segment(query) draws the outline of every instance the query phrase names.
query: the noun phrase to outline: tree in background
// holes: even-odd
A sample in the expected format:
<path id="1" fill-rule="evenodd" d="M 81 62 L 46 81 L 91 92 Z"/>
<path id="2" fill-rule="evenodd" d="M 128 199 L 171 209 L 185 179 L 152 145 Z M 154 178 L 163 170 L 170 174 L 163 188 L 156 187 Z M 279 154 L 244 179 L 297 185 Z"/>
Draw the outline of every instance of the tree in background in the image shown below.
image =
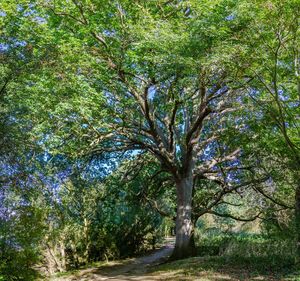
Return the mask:
<path id="1" fill-rule="evenodd" d="M 284 170 L 283 181 L 280 188 L 285 191 L 284 185 L 289 184 L 294 193 L 295 223 L 296 227 L 295 231 L 297 238 L 298 257 L 300 254 L 300 177 L 299 173 L 300 165 L 300 89 L 299 66 L 299 53 L 300 49 L 299 40 L 299 22 L 300 8 L 298 1 L 288 1 L 284 3 L 277 1 L 270 1 L 264 4 L 264 9 L 257 13 L 258 19 L 253 25 L 249 37 L 253 38 L 250 42 L 254 51 L 250 56 L 254 62 L 253 66 L 249 68 L 249 74 L 254 78 L 249 85 L 249 94 L 254 105 L 260 108 L 255 117 L 256 123 L 251 127 L 261 139 L 263 148 L 260 149 L 266 152 L 269 158 L 268 163 L 274 161 L 274 165 L 278 167 L 277 176 Z M 281 202 L 287 202 L 283 196 Z M 272 167 L 267 167 L 271 174 Z M 280 204 L 283 205 L 292 205 L 290 204 Z"/>

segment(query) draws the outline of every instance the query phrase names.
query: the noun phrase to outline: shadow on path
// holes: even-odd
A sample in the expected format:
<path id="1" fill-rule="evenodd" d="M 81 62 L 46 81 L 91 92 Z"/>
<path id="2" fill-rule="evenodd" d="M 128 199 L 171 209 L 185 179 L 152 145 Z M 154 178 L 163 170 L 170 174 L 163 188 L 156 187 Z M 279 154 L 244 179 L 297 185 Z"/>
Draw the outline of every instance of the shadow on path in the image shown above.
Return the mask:
<path id="1" fill-rule="evenodd" d="M 120 264 L 113 263 L 113 262 L 98 268 L 92 268 L 80 271 L 76 275 L 54 280 L 59 281 L 69 281 L 74 280 L 79 281 L 110 280 L 119 281 L 142 280 L 149 281 L 154 279 L 143 275 L 146 274 L 150 267 L 157 265 L 165 261 L 171 254 L 173 250 L 174 246 L 174 238 L 167 238 L 165 244 L 161 249 L 155 250 L 152 254 L 134 259 L 126 260 Z"/>

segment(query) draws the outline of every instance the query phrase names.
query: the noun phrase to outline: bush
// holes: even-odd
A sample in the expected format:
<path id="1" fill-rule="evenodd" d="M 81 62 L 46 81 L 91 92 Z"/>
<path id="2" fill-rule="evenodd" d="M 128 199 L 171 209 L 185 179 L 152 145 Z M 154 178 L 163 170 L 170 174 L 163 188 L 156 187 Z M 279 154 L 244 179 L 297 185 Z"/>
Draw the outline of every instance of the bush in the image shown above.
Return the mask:
<path id="1" fill-rule="evenodd" d="M 12 249 L 10 251 L 6 253 L 6 257 L 1 257 L 0 262 L 0 281 L 9 281 L 22 280 L 27 281 L 36 280 L 38 275 L 36 271 L 32 269 L 33 263 L 31 262 L 31 258 L 26 256 L 23 251 L 19 251 Z"/>
<path id="2" fill-rule="evenodd" d="M 260 234 L 242 233 L 244 232 L 236 233 L 222 233 L 214 230 L 209 230 L 197 236 L 197 250 L 200 256 L 207 256 L 205 255 L 213 256 L 217 255 L 226 257 L 249 258 L 270 258 L 270 260 L 293 260 L 296 254 L 294 245 L 296 244 L 291 239 L 269 238 Z"/>

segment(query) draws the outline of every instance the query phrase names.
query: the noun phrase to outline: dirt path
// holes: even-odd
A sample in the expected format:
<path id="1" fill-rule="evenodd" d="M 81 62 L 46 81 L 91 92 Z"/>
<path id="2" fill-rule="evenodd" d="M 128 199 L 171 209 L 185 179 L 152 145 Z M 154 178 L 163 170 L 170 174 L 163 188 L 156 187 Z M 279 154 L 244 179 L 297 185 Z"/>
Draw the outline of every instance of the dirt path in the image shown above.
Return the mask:
<path id="1" fill-rule="evenodd" d="M 133 280 L 138 281 L 147 281 L 154 280 L 153 277 L 147 276 L 145 275 L 150 267 L 158 264 L 162 262 L 171 254 L 174 247 L 174 239 L 167 239 L 165 246 L 155 251 L 151 254 L 140 258 L 126 260 L 119 263 L 114 262 L 110 262 L 106 265 L 98 268 L 91 268 L 80 271 L 75 274 L 70 276 L 53 278 L 50 280 L 55 281 L 97 281 L 113 280 L 116 281 L 129 281 Z"/>

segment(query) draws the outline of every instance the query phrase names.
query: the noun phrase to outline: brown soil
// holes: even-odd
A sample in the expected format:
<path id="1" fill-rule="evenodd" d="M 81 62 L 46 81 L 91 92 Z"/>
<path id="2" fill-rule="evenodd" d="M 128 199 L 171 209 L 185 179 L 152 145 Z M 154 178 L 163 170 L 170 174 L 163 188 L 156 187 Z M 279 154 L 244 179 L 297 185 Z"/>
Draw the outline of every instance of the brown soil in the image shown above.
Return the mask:
<path id="1" fill-rule="evenodd" d="M 146 256 L 141 257 L 134 259 L 129 259 L 119 262 L 109 262 L 105 265 L 97 268 L 91 268 L 82 270 L 72 275 L 61 277 L 54 277 L 49 280 L 56 281 L 98 281 L 112 280 L 117 281 L 125 281 L 134 280 L 145 281 L 156 280 L 155 276 L 145 276 L 151 267 L 160 264 L 168 258 L 172 252 L 174 247 L 174 239 L 167 239 L 165 246 L 161 248 Z"/>

